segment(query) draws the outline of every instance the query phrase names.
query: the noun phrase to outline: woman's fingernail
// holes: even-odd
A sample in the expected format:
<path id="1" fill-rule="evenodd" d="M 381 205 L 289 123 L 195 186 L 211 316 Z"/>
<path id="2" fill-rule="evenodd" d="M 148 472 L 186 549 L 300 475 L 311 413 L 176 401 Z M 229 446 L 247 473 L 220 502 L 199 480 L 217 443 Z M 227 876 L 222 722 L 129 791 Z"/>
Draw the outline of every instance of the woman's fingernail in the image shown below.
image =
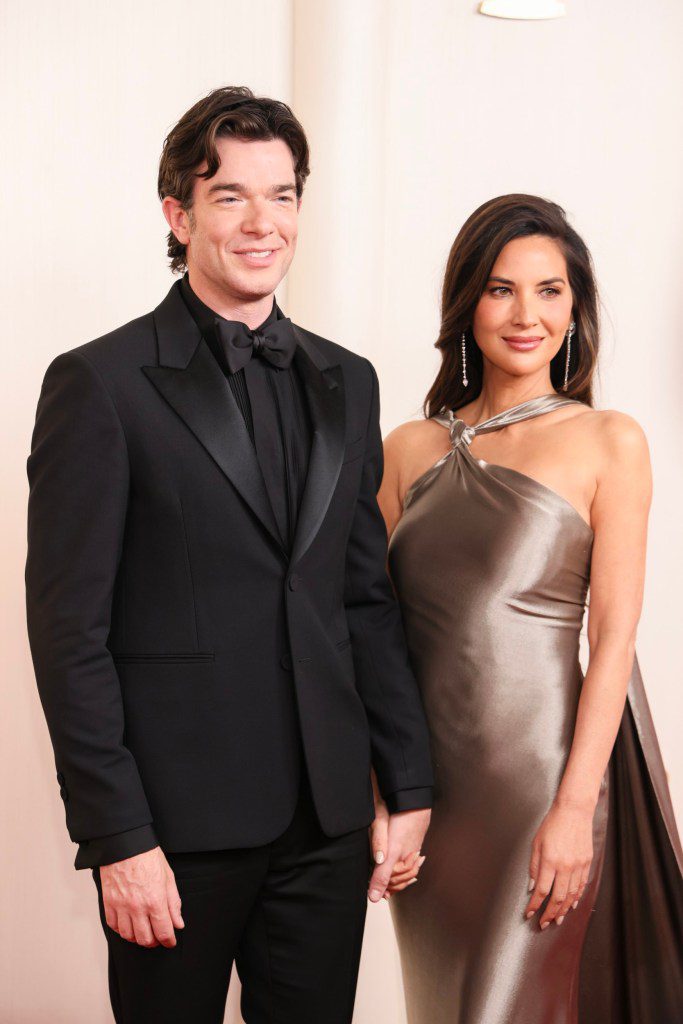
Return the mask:
<path id="1" fill-rule="evenodd" d="M 408 886 L 415 884 L 415 883 L 419 880 L 415 877 L 408 882 L 407 885 Z"/>
<path id="2" fill-rule="evenodd" d="M 422 866 L 426 860 L 426 855 L 424 855 L 419 858 L 419 865 Z"/>
<path id="3" fill-rule="evenodd" d="M 525 916 L 526 918 L 527 919 L 528 919 L 534 916 L 534 911 L 528 911 Z"/>
<path id="4" fill-rule="evenodd" d="M 528 886 L 528 891 L 532 891 L 534 889 L 535 885 L 535 880 L 531 879 Z"/>
<path id="5" fill-rule="evenodd" d="M 377 864 L 381 864 L 384 862 L 385 856 L 382 850 L 375 852 L 375 861 Z"/>
<path id="6" fill-rule="evenodd" d="M 563 914 L 556 919 L 558 927 L 560 925 L 561 925 L 565 918 L 565 917 Z"/>
<path id="7" fill-rule="evenodd" d="M 382 894 L 380 890 L 375 889 L 370 892 L 369 896 L 370 900 L 374 902 L 378 901 Z"/>
<path id="8" fill-rule="evenodd" d="M 544 922 L 546 923 L 541 924 L 541 930 L 544 930 L 549 926 L 550 922 L 548 921 Z"/>
<path id="9" fill-rule="evenodd" d="M 573 904 L 572 907 L 573 909 L 577 909 L 579 901 L 578 902 L 578 898 Z"/>

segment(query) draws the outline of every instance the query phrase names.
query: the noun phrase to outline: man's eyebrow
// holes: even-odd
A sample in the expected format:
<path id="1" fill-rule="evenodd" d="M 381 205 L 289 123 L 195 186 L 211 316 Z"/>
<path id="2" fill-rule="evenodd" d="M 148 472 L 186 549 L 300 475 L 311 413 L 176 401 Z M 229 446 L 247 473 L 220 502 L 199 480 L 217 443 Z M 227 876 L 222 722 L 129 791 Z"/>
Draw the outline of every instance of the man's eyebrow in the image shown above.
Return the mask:
<path id="1" fill-rule="evenodd" d="M 211 195 L 222 191 L 242 194 L 246 194 L 250 191 L 245 184 L 238 182 L 233 182 L 229 183 L 216 183 L 210 186 L 206 195 Z M 268 191 L 272 194 L 280 194 L 291 191 L 296 191 L 296 185 L 293 181 L 288 183 L 278 184 L 271 187 Z"/>
<path id="2" fill-rule="evenodd" d="M 537 283 L 540 285 L 549 285 L 555 283 L 566 283 L 562 277 L 553 277 L 555 278 L 546 279 Z M 513 285 L 514 283 L 512 280 L 496 276 L 491 276 L 488 281 L 497 281 L 507 285 Z"/>
<path id="3" fill-rule="evenodd" d="M 224 191 L 243 193 L 247 191 L 246 186 L 238 182 L 233 182 L 231 183 L 216 183 L 210 186 L 207 194 L 210 195 L 217 192 Z"/>

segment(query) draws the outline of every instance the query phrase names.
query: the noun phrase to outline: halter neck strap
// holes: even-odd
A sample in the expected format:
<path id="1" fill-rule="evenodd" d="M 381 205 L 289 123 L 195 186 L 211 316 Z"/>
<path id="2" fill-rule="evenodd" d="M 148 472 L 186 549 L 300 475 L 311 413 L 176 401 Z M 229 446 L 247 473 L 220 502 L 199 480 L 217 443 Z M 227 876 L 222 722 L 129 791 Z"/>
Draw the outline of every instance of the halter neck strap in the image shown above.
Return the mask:
<path id="1" fill-rule="evenodd" d="M 474 437 L 478 435 L 495 431 L 512 424 L 536 417 L 571 404 L 584 404 L 577 400 L 553 393 L 534 398 L 503 411 L 476 425 L 467 425 L 450 410 L 447 415 L 435 417 L 442 424 L 449 427 L 452 441 L 457 444 L 461 440 L 469 445 Z"/>

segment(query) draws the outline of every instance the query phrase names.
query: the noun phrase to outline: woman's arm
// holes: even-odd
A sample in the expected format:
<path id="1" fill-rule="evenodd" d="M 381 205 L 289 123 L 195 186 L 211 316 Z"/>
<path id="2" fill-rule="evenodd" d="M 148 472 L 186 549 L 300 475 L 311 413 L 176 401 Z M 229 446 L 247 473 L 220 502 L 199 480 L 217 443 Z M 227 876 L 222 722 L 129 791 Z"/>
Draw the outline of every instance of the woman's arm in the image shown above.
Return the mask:
<path id="1" fill-rule="evenodd" d="M 406 491 L 405 480 L 410 484 L 411 468 L 406 465 L 415 455 L 415 449 L 424 439 L 424 425 L 418 421 L 404 424 L 393 431 L 384 439 L 384 471 L 381 486 L 376 498 L 385 523 L 389 539 L 401 517 L 404 496 Z M 372 777 L 375 806 L 375 818 L 370 829 L 371 842 L 375 864 L 382 864 L 386 858 L 389 842 L 389 812 L 381 796 L 373 769 Z M 416 851 L 405 860 L 398 860 L 395 864 L 384 897 L 388 900 L 392 894 L 414 883 L 425 858 Z"/>
<path id="2" fill-rule="evenodd" d="M 384 440 L 384 475 L 377 498 L 386 526 L 388 539 L 390 538 L 403 513 L 403 503 L 406 494 L 415 481 L 450 449 L 449 432 L 434 420 L 418 420 L 404 423 L 392 431 Z"/>
<path id="3" fill-rule="evenodd" d="M 391 432 L 384 440 L 383 444 L 384 454 L 384 472 L 381 485 L 377 495 L 377 500 L 386 525 L 388 539 L 390 538 L 402 514 L 401 473 L 401 467 L 402 457 L 405 453 L 406 428 L 410 428 L 412 424 L 405 424 Z"/>
<path id="4" fill-rule="evenodd" d="M 556 798 L 534 840 L 529 873 L 535 888 L 527 909 L 527 918 L 534 914 L 552 888 L 552 896 L 539 922 L 544 929 L 554 918 L 559 925 L 570 907 L 575 906 L 587 883 L 592 856 L 592 824 L 601 784 L 621 721 L 634 655 L 637 624 L 640 615 L 644 585 L 647 521 L 651 498 L 651 473 L 647 443 L 641 427 L 632 419 L 618 412 L 601 413 L 596 440 L 598 444 L 597 484 L 591 508 L 591 523 L 594 531 L 588 624 L 589 662 L 582 688 L 571 751 Z"/>

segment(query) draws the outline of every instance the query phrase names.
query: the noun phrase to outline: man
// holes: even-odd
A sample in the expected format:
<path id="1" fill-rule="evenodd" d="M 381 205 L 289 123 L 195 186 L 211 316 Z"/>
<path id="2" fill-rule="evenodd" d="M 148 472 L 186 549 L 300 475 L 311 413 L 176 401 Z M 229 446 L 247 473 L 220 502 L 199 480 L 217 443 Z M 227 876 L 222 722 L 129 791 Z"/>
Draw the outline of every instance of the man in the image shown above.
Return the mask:
<path id="1" fill-rule="evenodd" d="M 222 1022 L 233 959 L 243 982 L 242 1011 L 247 1023 L 346 1024 L 351 1020 L 371 867 L 367 829 L 373 818 L 371 763 L 391 814 L 386 858 L 370 879 L 370 899 L 381 899 L 391 879 L 414 871 L 429 817 L 432 781 L 426 727 L 385 565 L 386 534 L 376 502 L 382 467 L 376 374 L 367 360 L 290 323 L 272 297 L 294 256 L 309 151 L 303 129 L 287 106 L 238 87 L 210 92 L 184 115 L 165 141 L 158 179 L 173 269 L 187 271 L 153 312 L 56 358 L 45 373 L 28 467 L 30 484 L 27 592 L 29 631 L 38 685 L 49 728 L 70 837 L 80 844 L 75 867 L 92 869 L 109 950 L 109 992 L 117 1023 Z"/>

